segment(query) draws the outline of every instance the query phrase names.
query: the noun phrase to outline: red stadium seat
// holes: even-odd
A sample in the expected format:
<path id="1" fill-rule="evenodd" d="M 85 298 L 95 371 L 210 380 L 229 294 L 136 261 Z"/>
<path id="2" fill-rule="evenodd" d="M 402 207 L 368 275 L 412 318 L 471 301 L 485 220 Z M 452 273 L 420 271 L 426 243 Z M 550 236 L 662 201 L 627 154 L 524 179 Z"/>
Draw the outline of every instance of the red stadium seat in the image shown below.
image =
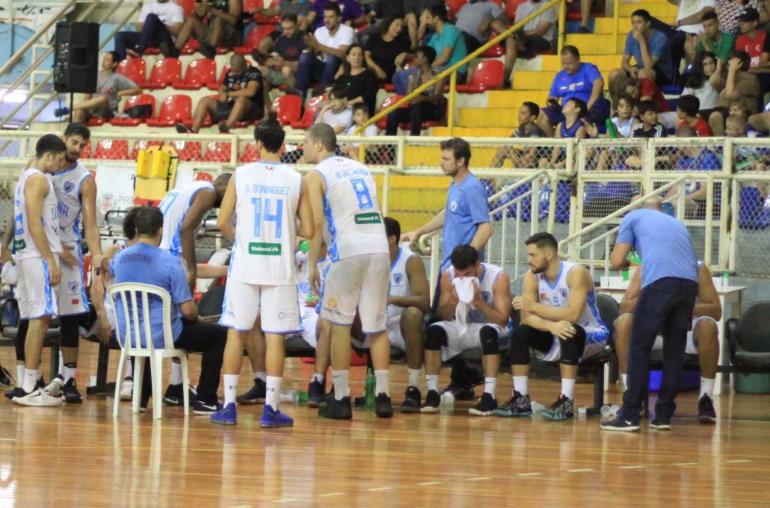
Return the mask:
<path id="1" fill-rule="evenodd" d="M 179 59 L 175 58 L 164 58 L 157 61 L 153 66 L 151 70 L 149 80 L 141 86 L 147 89 L 162 89 L 172 84 L 181 80 L 181 63 Z"/>
<path id="2" fill-rule="evenodd" d="M 212 141 L 207 144 L 206 151 L 203 157 L 203 161 L 210 162 L 229 162 L 231 155 L 231 143 L 226 141 Z"/>
<path id="3" fill-rule="evenodd" d="M 140 86 L 146 81 L 146 61 L 142 58 L 136 58 L 128 57 L 119 63 L 117 67 L 116 72 L 123 75 L 131 80 L 135 83 Z"/>
<path id="4" fill-rule="evenodd" d="M 214 179 L 212 174 L 208 172 L 204 171 L 197 171 L 199 172 L 195 172 L 194 179 L 196 181 L 201 181 L 212 182 Z"/>
<path id="5" fill-rule="evenodd" d="M 307 102 L 302 116 L 291 124 L 292 128 L 299 129 L 307 129 L 313 124 L 316 115 L 321 108 L 323 104 L 327 99 L 327 95 L 318 95 L 320 96 L 311 97 Z"/>
<path id="6" fill-rule="evenodd" d="M 104 139 L 98 141 L 94 150 L 93 159 L 112 160 L 124 160 L 128 159 L 128 140 L 116 140 Z"/>
<path id="7" fill-rule="evenodd" d="M 243 55 L 250 54 L 252 50 L 258 47 L 262 39 L 274 31 L 274 26 L 270 25 L 256 25 L 249 33 L 244 41 L 244 45 L 233 48 L 234 52 Z"/>
<path id="8" fill-rule="evenodd" d="M 163 142 L 159 140 L 137 140 L 134 144 L 129 158 L 136 160 L 138 156 L 140 150 L 145 150 L 153 146 L 157 146 L 159 147 L 163 145 Z"/>
<path id="9" fill-rule="evenodd" d="M 470 83 L 466 84 L 457 85 L 457 91 L 461 93 L 481 93 L 487 90 L 502 88 L 504 80 L 504 64 L 497 60 L 487 60 L 477 63 L 472 69 Z"/>
<path id="10" fill-rule="evenodd" d="M 393 95 L 387 97 L 382 103 L 380 107 L 380 111 L 386 109 L 402 98 L 404 96 L 397 95 Z M 387 126 L 387 116 L 385 116 L 377 121 L 377 127 L 381 130 L 385 130 Z M 400 107 L 403 108 L 407 108 L 409 104 L 405 104 Z"/>
<path id="11" fill-rule="evenodd" d="M 92 127 L 96 127 L 104 125 L 109 120 L 105 118 L 101 117 L 92 116 L 86 121 L 87 126 Z"/>
<path id="12" fill-rule="evenodd" d="M 91 158 L 91 145 L 90 141 L 86 143 L 84 149 L 82 150 L 80 155 L 80 159 L 87 159 Z"/>
<path id="13" fill-rule="evenodd" d="M 469 0 L 446 0 L 447 14 L 450 20 L 454 18 L 459 11 Z"/>
<path id="14" fill-rule="evenodd" d="M 191 122 L 192 108 L 192 99 L 187 95 L 173 95 L 167 97 L 161 101 L 157 117 L 148 119 L 146 123 L 150 126 L 163 127 L 170 127 L 177 123 Z"/>
<path id="15" fill-rule="evenodd" d="M 185 17 L 189 17 L 193 11 L 195 6 L 195 0 L 176 0 L 176 3 L 183 8 Z"/>
<path id="16" fill-rule="evenodd" d="M 230 70 L 230 64 L 225 64 L 222 70 L 218 79 L 208 83 L 207 87 L 211 90 L 218 91 L 223 82 Z"/>
<path id="17" fill-rule="evenodd" d="M 216 80 L 216 61 L 212 59 L 201 58 L 190 62 L 186 70 L 184 80 L 173 83 L 173 87 L 177 89 L 193 90 L 197 90 Z"/>
<path id="18" fill-rule="evenodd" d="M 505 54 L 505 46 L 499 42 L 497 45 L 494 45 L 482 53 L 480 56 L 484 58 L 497 58 Z M 499 34 L 495 32 L 492 32 L 488 40 L 490 40 L 498 36 Z"/>
<path id="19" fill-rule="evenodd" d="M 155 97 L 149 94 L 141 94 L 139 95 L 130 97 L 125 103 L 123 109 L 124 112 L 134 106 L 149 105 L 151 108 L 151 117 L 155 110 L 156 104 Z M 110 124 L 114 126 L 138 126 L 146 120 L 141 118 L 119 117 L 110 120 Z"/>
<path id="20" fill-rule="evenodd" d="M 180 52 L 181 55 L 189 55 L 193 54 L 198 50 L 200 45 L 196 39 L 190 38 L 184 45 L 181 49 Z"/>
<path id="21" fill-rule="evenodd" d="M 256 146 L 256 143 L 252 141 L 245 144 L 241 153 L 238 159 L 240 163 L 250 163 L 258 161 L 260 158 L 260 154 Z"/>
<path id="22" fill-rule="evenodd" d="M 182 141 L 178 140 L 171 143 L 177 153 L 179 160 L 184 161 L 202 161 L 201 152 L 201 145 L 199 141 Z"/>
<path id="23" fill-rule="evenodd" d="M 278 97 L 273 101 L 272 106 L 281 125 L 290 125 L 300 119 L 302 107 L 302 98 L 296 95 L 290 95 L 283 95 Z"/>
<path id="24" fill-rule="evenodd" d="M 507 0 L 505 6 L 505 14 L 511 21 L 515 20 L 516 12 L 518 6 L 527 0 Z"/>

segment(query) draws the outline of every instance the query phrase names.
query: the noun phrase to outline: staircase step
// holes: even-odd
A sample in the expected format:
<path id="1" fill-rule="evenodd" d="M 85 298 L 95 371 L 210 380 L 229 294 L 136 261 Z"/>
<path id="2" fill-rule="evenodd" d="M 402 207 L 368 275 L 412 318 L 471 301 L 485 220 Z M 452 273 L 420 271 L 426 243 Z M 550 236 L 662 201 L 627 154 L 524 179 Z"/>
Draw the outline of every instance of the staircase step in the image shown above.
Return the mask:
<path id="1" fill-rule="evenodd" d="M 540 105 L 544 104 L 548 95 L 548 90 L 534 91 L 512 90 L 500 91 L 492 91 L 488 92 L 488 99 L 487 108 L 518 108 L 524 101 L 531 101 Z"/>
<path id="2" fill-rule="evenodd" d="M 581 54 L 604 55 L 615 55 L 622 52 L 624 48 L 626 38 L 626 34 L 619 34 L 617 40 L 617 46 L 612 45 L 612 35 L 582 34 L 568 34 L 566 38 L 566 44 L 576 46 L 579 50 Z"/>
<path id="3" fill-rule="evenodd" d="M 508 127 L 461 127 L 457 126 L 451 133 L 448 127 L 435 127 L 431 129 L 431 136 L 444 137 L 454 136 L 463 137 L 509 137 L 513 129 Z"/>
<path id="4" fill-rule="evenodd" d="M 505 128 L 511 131 L 518 125 L 518 108 L 462 108 L 459 113 L 458 118 L 458 126 L 473 128 L 486 127 Z"/>
<path id="5" fill-rule="evenodd" d="M 437 167 L 439 160 L 439 150 L 434 146 L 407 146 L 405 149 L 405 167 Z M 473 165 L 480 167 L 489 167 L 498 147 L 491 146 L 484 146 L 482 147 L 473 147 L 472 154 Z M 424 183 L 419 186 L 424 188 Z"/>
<path id="6" fill-rule="evenodd" d="M 629 18 L 633 12 L 639 9 L 645 9 L 653 16 L 657 18 L 668 17 L 676 17 L 678 9 L 677 5 L 672 4 L 664 1 L 650 1 L 646 0 L 641 2 L 624 2 L 619 5 L 619 16 L 621 20 Z"/>
<path id="7" fill-rule="evenodd" d="M 549 91 L 555 75 L 557 71 L 516 71 L 514 78 L 514 83 L 517 90 L 526 90 Z M 605 84 L 605 88 L 607 88 L 608 78 L 610 70 L 601 71 Z"/>
<path id="8" fill-rule="evenodd" d="M 516 64 L 517 71 L 548 71 L 554 73 L 562 69 L 561 61 L 559 55 L 543 55 L 529 61 L 518 60 Z M 581 53 L 581 61 L 592 63 L 598 67 L 603 72 L 612 70 L 620 67 L 622 56 L 622 47 L 619 53 L 614 55 L 604 54 L 592 54 L 588 51 L 584 51 L 578 46 Z"/>

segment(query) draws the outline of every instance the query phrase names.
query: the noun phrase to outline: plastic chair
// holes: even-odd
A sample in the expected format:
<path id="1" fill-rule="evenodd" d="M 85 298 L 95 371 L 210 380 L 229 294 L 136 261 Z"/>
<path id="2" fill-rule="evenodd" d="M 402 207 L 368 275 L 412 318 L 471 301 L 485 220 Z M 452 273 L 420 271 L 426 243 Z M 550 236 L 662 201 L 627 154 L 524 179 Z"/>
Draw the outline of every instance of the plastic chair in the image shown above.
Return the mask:
<path id="1" fill-rule="evenodd" d="M 212 59 L 201 58 L 190 62 L 185 73 L 184 79 L 173 83 L 174 89 L 197 90 L 216 80 L 216 62 Z"/>
<path id="2" fill-rule="evenodd" d="M 176 3 L 182 7 L 184 11 L 185 18 L 189 17 L 193 11 L 195 6 L 195 0 L 176 0 Z"/>
<path id="3" fill-rule="evenodd" d="M 279 122 L 283 125 L 290 125 L 300 119 L 302 106 L 302 98 L 296 95 L 281 95 L 275 99 L 272 104 L 272 108 L 276 112 Z"/>
<path id="4" fill-rule="evenodd" d="M 177 140 L 172 142 L 172 145 L 177 152 L 177 155 L 180 161 L 201 161 L 201 145 L 199 141 L 189 141 Z"/>
<path id="5" fill-rule="evenodd" d="M 207 86 L 210 90 L 218 91 L 224 80 L 230 70 L 230 64 L 225 64 L 222 70 L 218 79 L 208 83 Z"/>
<path id="6" fill-rule="evenodd" d="M 116 72 L 123 75 L 138 85 L 143 84 L 146 80 L 146 61 L 142 58 L 135 58 L 129 57 L 120 62 L 116 68 Z"/>
<path id="7" fill-rule="evenodd" d="M 248 34 L 245 39 L 243 46 L 233 47 L 233 51 L 238 54 L 245 55 L 250 54 L 252 50 L 258 47 L 263 38 L 267 36 L 275 30 L 275 25 L 256 25 Z"/>
<path id="8" fill-rule="evenodd" d="M 123 366 L 127 357 L 149 358 L 152 376 L 153 419 L 162 418 L 163 377 L 163 359 L 168 358 L 179 358 L 182 367 L 183 387 L 189 386 L 187 355 L 186 351 L 175 347 L 171 325 L 171 297 L 168 291 L 156 286 L 138 283 L 119 283 L 108 287 L 109 295 L 117 311 L 122 309 L 124 318 L 123 329 L 119 326 L 115 330 L 117 340 L 121 345 L 121 353 L 116 379 L 123 379 Z M 163 327 L 163 348 L 156 348 L 152 337 L 150 319 L 148 319 L 150 298 L 160 299 L 162 303 Z M 144 361 L 134 361 L 134 378 L 132 406 L 132 412 L 137 413 L 139 409 L 144 373 Z M 117 383 L 113 403 L 113 418 L 117 418 L 120 399 L 120 383 Z M 183 393 L 185 417 L 189 415 L 189 392 L 186 388 Z"/>
<path id="9" fill-rule="evenodd" d="M 737 373 L 758 372 L 770 372 L 770 328 L 770 302 L 756 302 L 743 312 L 741 318 L 730 318 L 726 324 L 726 337 L 729 348 L 731 363 Z"/>
<path id="10" fill-rule="evenodd" d="M 156 104 L 155 97 L 149 94 L 141 94 L 139 95 L 130 97 L 125 103 L 123 109 L 124 112 L 134 106 L 150 105 L 151 109 L 151 115 L 155 112 Z M 118 117 L 110 120 L 110 124 L 114 126 L 138 126 L 146 120 L 142 118 Z"/>
<path id="11" fill-rule="evenodd" d="M 245 144 L 241 153 L 238 159 L 240 163 L 250 163 L 258 161 L 260 157 L 260 154 L 256 146 L 256 143 L 252 141 Z"/>
<path id="12" fill-rule="evenodd" d="M 146 150 L 153 146 L 162 147 L 164 143 L 160 140 L 137 140 L 134 144 L 129 158 L 136 160 L 138 156 L 140 150 Z"/>
<path id="13" fill-rule="evenodd" d="M 103 139 L 98 141 L 95 147 L 93 155 L 93 159 L 112 160 L 123 160 L 128 159 L 128 140 L 117 140 Z"/>
<path id="14" fill-rule="evenodd" d="M 141 86 L 146 89 L 162 89 L 172 84 L 181 80 L 181 70 L 182 68 L 180 60 L 176 58 L 164 58 L 159 60 L 152 66 L 149 80 Z"/>
<path id="15" fill-rule="evenodd" d="M 511 21 L 515 20 L 517 6 L 525 2 L 527 0 L 507 0 L 505 6 L 505 14 Z"/>
<path id="16" fill-rule="evenodd" d="M 469 84 L 465 84 L 457 85 L 457 91 L 461 93 L 481 93 L 487 90 L 502 88 L 504 79 L 504 64 L 497 60 L 482 61 L 476 64 L 471 71 L 471 79 Z"/>
<path id="17" fill-rule="evenodd" d="M 393 95 L 387 97 L 382 103 L 380 107 L 379 111 L 381 111 L 388 108 L 402 98 L 404 96 L 397 95 Z M 377 127 L 381 130 L 385 130 L 387 127 L 387 114 L 386 116 L 377 121 Z M 408 104 L 401 105 L 401 109 L 408 108 Z"/>
<path id="18" fill-rule="evenodd" d="M 445 2 L 447 9 L 447 15 L 450 20 L 454 18 L 459 11 L 469 0 L 446 0 Z"/>
<path id="19" fill-rule="evenodd" d="M 209 162 L 229 162 L 231 157 L 231 143 L 227 141 L 212 141 L 207 144 L 205 153 L 203 156 L 203 160 Z"/>
<path id="20" fill-rule="evenodd" d="M 172 126 L 176 123 L 191 121 L 192 109 L 192 99 L 187 95 L 173 95 L 167 97 L 161 101 L 157 117 L 148 119 L 146 123 L 150 126 L 163 127 L 168 127 Z"/>

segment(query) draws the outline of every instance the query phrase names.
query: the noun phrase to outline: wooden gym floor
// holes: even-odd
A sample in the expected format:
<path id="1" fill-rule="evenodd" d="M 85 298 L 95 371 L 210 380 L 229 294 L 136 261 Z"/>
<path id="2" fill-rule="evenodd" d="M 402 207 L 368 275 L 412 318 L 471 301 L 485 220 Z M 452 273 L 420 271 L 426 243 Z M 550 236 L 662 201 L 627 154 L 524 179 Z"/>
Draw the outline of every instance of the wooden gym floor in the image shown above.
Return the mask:
<path id="1" fill-rule="evenodd" d="M 308 407 L 283 405 L 282 409 L 296 419 L 292 429 L 263 430 L 257 425 L 262 406 L 239 408 L 239 425 L 228 429 L 210 424 L 207 417 L 183 417 L 181 408 L 164 408 L 163 420 L 153 421 L 151 413 L 132 415 L 128 403 L 122 403 L 118 421 L 111 419 L 111 398 L 88 397 L 83 405 L 58 408 L 22 408 L 0 398 L 0 506 L 28 507 L 46 506 L 168 506 L 235 507 L 276 505 L 313 506 L 546 506 L 648 505 L 653 506 L 770 506 L 770 395 L 722 395 L 715 400 L 720 419 L 716 426 L 702 426 L 695 421 L 697 392 L 682 393 L 672 433 L 656 433 L 645 428 L 638 434 L 616 434 L 599 431 L 598 418 L 562 423 L 533 419 L 480 418 L 466 414 L 467 403 L 457 403 L 454 415 L 397 415 L 389 420 L 379 420 L 369 411 L 355 410 L 353 422 L 323 421 Z M 89 375 L 95 371 L 95 344 L 82 342 L 78 381 L 83 393 Z M 311 367 L 290 359 L 286 385 L 304 389 Z M 558 393 L 558 383 L 539 381 L 531 383 L 532 399 L 549 404 Z M 396 403 L 400 403 L 405 385 L 405 366 L 394 366 L 392 392 Z M 578 385 L 578 404 L 589 405 L 591 385 Z M 510 394 L 510 376 L 499 377 L 498 400 Z M 352 392 L 362 391 L 363 368 L 353 369 Z M 0 363 L 13 371 L 13 350 L 0 349 Z M 251 383 L 248 366 L 241 384 L 244 389 Z M 611 402 L 620 400 L 615 389 L 607 395 Z M 448 372 L 442 372 L 442 383 L 447 382 Z"/>

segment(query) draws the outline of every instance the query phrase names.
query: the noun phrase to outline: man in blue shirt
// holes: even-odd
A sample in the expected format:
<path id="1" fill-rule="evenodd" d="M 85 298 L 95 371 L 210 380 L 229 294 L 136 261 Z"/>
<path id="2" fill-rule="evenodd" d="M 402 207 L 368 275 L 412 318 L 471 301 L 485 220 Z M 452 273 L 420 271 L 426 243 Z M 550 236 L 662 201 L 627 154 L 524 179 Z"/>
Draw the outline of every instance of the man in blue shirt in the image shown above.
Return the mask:
<path id="1" fill-rule="evenodd" d="M 158 208 L 142 207 L 135 214 L 136 243 L 122 251 L 112 261 L 111 269 L 115 283 L 142 283 L 159 287 L 169 292 L 171 297 L 171 327 L 175 346 L 191 352 L 202 352 L 201 371 L 193 411 L 197 414 L 210 414 L 217 410 L 217 393 L 227 332 L 225 327 L 198 321 L 198 309 L 191 295 L 184 268 L 178 258 L 159 248 L 162 236 L 163 216 Z M 157 298 L 149 298 L 149 315 L 153 345 L 158 348 L 165 348 L 163 328 L 162 302 Z M 118 300 L 115 305 L 120 337 L 126 338 L 123 304 Z M 142 401 L 143 408 L 150 394 L 150 372 L 144 378 Z M 145 343 L 146 337 L 142 336 L 140 340 Z"/>
<path id="2" fill-rule="evenodd" d="M 598 125 L 604 124 L 610 113 L 610 103 L 603 96 L 604 81 L 600 71 L 594 64 L 581 62 L 579 51 L 575 46 L 567 45 L 562 48 L 561 55 L 562 70 L 557 73 L 550 89 L 547 106 L 542 109 L 537 122 L 539 127 L 549 136 L 553 136 L 554 127 L 566 120 L 561 110 L 564 104 L 572 98 L 578 98 L 586 103 L 588 110 L 588 117 L 591 122 Z"/>
<path id="3" fill-rule="evenodd" d="M 622 73 L 637 79 L 650 79 L 654 81 L 661 87 L 675 82 L 675 74 L 671 58 L 668 40 L 665 34 L 651 27 L 652 18 L 648 11 L 640 9 L 633 12 L 631 17 L 632 31 L 628 34 L 622 59 L 622 69 L 617 69 L 612 71 L 609 79 L 611 83 Z M 630 64 L 631 56 L 634 60 L 634 65 Z"/>
<path id="4" fill-rule="evenodd" d="M 429 37 L 427 45 L 433 48 L 436 52 L 437 56 L 433 64 L 434 68 L 441 70 L 447 68 L 465 58 L 468 54 L 465 41 L 461 31 L 452 24 L 448 22 L 446 9 L 444 5 L 436 5 L 428 8 L 423 14 L 423 19 L 426 26 L 432 29 L 434 33 Z M 467 71 L 467 64 L 462 66 L 458 70 L 458 75 L 464 76 Z"/>
<path id="5" fill-rule="evenodd" d="M 643 260 L 641 291 L 636 309 L 628 358 L 628 382 L 621 409 L 614 420 L 601 424 L 602 429 L 616 431 L 634 431 L 639 429 L 639 417 L 643 400 L 647 395 L 650 353 L 659 330 L 663 338 L 663 379 L 656 406 L 655 416 L 650 423 L 651 428 L 658 430 L 670 430 L 670 420 L 676 406 L 674 401 L 678 388 L 686 344 L 686 339 L 698 290 L 698 264 L 688 230 L 683 223 L 661 211 L 661 200 L 655 198 L 645 202 L 642 209 L 633 211 L 624 217 L 610 260 L 614 269 L 622 268 L 630 251 L 634 248 Z"/>

